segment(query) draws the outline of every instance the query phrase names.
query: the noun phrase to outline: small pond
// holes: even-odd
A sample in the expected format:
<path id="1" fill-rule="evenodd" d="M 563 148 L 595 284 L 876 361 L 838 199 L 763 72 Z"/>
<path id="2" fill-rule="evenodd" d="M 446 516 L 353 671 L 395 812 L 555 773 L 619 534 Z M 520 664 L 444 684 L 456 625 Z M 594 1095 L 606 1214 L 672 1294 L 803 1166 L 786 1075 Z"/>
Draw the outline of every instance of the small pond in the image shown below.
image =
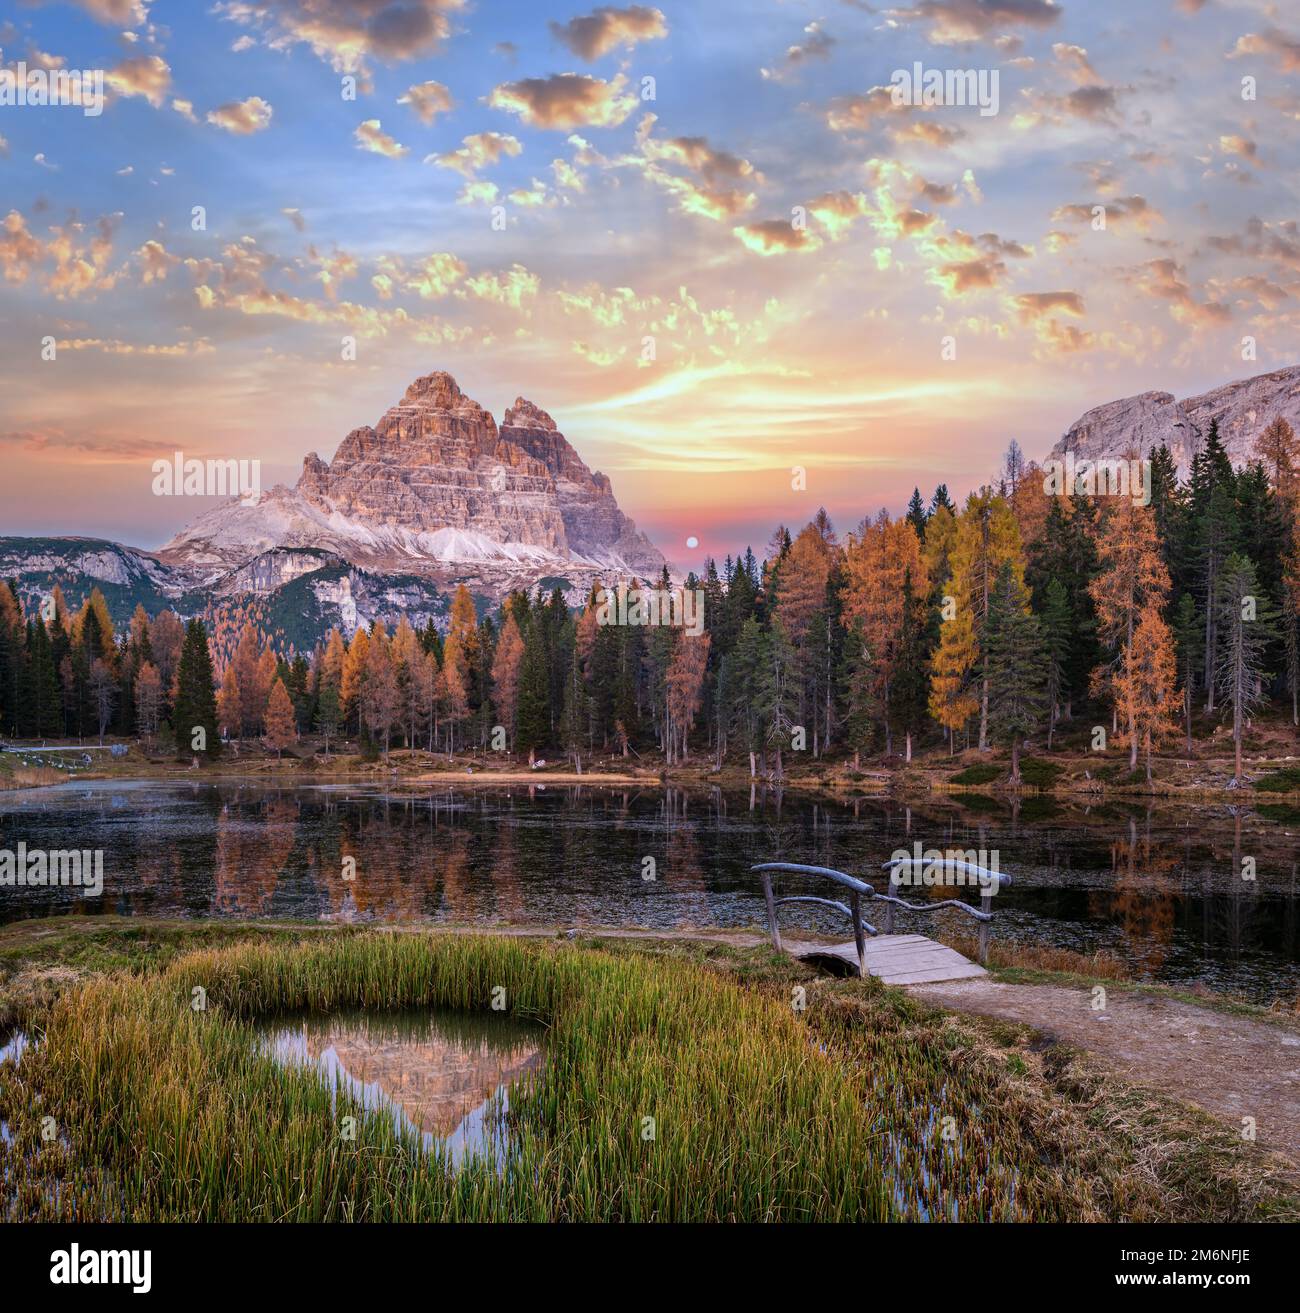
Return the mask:
<path id="1" fill-rule="evenodd" d="M 340 1090 L 367 1110 L 390 1116 L 398 1132 L 417 1137 L 430 1153 L 439 1147 L 457 1168 L 474 1155 L 502 1170 L 510 1150 L 507 1113 L 511 1089 L 541 1070 L 543 1028 L 503 1016 L 423 1009 L 379 1012 L 356 1010 L 264 1019 L 254 1024 L 261 1044 L 282 1066 L 314 1069 L 336 1093 Z"/>

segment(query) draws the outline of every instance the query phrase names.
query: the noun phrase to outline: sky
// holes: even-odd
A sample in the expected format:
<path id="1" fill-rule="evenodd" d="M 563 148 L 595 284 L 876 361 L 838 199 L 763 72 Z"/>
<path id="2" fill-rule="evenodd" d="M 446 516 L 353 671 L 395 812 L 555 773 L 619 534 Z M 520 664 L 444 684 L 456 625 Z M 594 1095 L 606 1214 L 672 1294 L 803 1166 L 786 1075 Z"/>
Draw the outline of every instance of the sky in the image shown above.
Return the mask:
<path id="1" fill-rule="evenodd" d="M 0 534 L 82 534 L 156 548 L 210 502 L 152 495 L 152 461 L 171 456 L 260 459 L 263 485 L 294 481 L 309 450 L 329 459 L 349 429 L 376 421 L 417 375 L 444 368 L 497 417 L 521 394 L 550 412 L 586 462 L 610 475 L 620 504 L 677 564 L 765 545 L 778 521 L 796 529 L 824 505 L 840 532 L 943 481 L 957 497 L 993 476 L 1011 439 L 1039 459 L 1084 410 L 1149 389 L 1182 396 L 1294 362 L 1300 282 L 1300 10 L 1250 0 L 922 0 L 894 8 L 858 0 L 705 0 L 605 7 L 550 0 L 35 0 L 0 0 L 0 67 L 104 70 L 107 103 L 98 117 L 71 106 L 0 105 Z M 907 104 L 890 86 L 916 66 L 997 76 L 997 105 Z"/>

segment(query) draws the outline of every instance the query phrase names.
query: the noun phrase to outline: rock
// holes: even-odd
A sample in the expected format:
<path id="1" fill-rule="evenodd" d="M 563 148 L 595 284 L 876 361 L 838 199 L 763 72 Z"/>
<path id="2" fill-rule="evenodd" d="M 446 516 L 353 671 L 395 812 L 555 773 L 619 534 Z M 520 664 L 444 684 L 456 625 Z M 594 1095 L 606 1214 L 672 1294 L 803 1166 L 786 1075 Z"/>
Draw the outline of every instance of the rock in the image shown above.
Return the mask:
<path id="1" fill-rule="evenodd" d="M 1203 394 L 1179 401 L 1167 392 L 1154 391 L 1107 403 L 1089 410 L 1069 428 L 1052 450 L 1053 458 L 1073 453 L 1077 459 L 1124 458 L 1132 449 L 1145 458 L 1162 444 L 1168 446 L 1182 477 L 1188 476 L 1192 460 L 1207 437 L 1211 421 L 1218 419 L 1220 438 L 1236 467 L 1255 459 L 1254 442 L 1275 417 L 1285 417 L 1300 433 L 1300 365 L 1226 384 Z"/>
<path id="2" fill-rule="evenodd" d="M 417 378 L 376 424 L 355 429 L 344 438 L 330 463 L 309 452 L 295 488 L 275 487 L 249 506 L 235 499 L 205 513 L 162 548 L 158 555 L 167 563 L 233 570 L 276 548 L 311 548 L 372 569 L 437 574 L 453 563 L 470 563 L 489 571 L 494 567 L 518 574 L 574 576 L 605 570 L 618 574 L 657 575 L 665 559 L 618 507 L 608 478 L 589 469 L 543 409 L 520 397 L 507 411 L 500 431 L 491 413 L 463 393 L 450 373 L 438 371 Z"/>

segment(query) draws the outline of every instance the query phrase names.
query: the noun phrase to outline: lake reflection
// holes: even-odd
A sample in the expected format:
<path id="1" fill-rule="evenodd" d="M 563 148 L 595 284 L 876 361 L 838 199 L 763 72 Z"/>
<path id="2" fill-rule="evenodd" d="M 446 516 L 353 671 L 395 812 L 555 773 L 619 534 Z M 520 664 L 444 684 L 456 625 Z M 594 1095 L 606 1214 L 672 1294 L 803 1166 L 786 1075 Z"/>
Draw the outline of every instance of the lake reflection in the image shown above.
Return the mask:
<path id="1" fill-rule="evenodd" d="M 439 1143 L 454 1166 L 475 1154 L 503 1167 L 509 1146 L 505 1120 L 510 1087 L 541 1066 L 540 1030 L 507 1018 L 422 1010 L 369 1013 L 358 1010 L 258 1022 L 258 1040 L 282 1066 L 313 1068 L 332 1089 L 342 1090 L 364 1108 L 390 1115 L 399 1131 L 415 1135 L 429 1151 Z"/>
<path id="2" fill-rule="evenodd" d="M 755 926 L 765 922 L 761 894 L 748 866 L 759 861 L 784 860 L 832 866 L 884 885 L 879 867 L 896 847 L 912 845 L 993 849 L 1017 883 L 998 899 L 994 936 L 1116 954 L 1153 980 L 1212 983 L 1259 999 L 1300 990 L 1296 818 L 1273 819 L 1216 808 L 1074 807 L 1035 797 L 1016 807 L 975 794 L 909 805 L 885 798 L 825 802 L 796 796 L 591 786 L 461 786 L 385 793 L 373 783 L 290 788 L 235 781 L 163 783 L 102 782 L 0 795 L 0 847 L 103 848 L 105 892 L 100 900 L 82 900 L 77 889 L 0 889 L 0 921 L 69 911 L 149 916 L 658 927 Z M 787 921 L 839 932 L 844 926 L 806 908 L 791 908 Z M 896 928 L 925 932 L 916 918 Z"/>

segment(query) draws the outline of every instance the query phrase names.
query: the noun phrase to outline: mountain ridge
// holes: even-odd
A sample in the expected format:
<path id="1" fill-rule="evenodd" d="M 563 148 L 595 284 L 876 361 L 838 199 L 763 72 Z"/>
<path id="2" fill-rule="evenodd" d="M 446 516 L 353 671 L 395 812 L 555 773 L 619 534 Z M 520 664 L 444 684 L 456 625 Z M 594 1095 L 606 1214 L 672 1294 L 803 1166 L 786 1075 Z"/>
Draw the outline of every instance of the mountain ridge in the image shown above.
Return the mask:
<path id="1" fill-rule="evenodd" d="M 1300 433 L 1300 366 L 1290 366 L 1224 384 L 1180 401 L 1165 391 L 1148 391 L 1093 407 L 1072 424 L 1051 450 L 1050 457 L 1059 458 L 1073 453 L 1076 460 L 1126 457 L 1132 450 L 1146 458 L 1162 444 L 1167 445 L 1182 477 L 1187 478 L 1192 460 L 1207 438 L 1211 422 L 1218 419 L 1220 437 L 1235 467 L 1255 459 L 1254 443 L 1273 419 L 1281 415 Z"/>

